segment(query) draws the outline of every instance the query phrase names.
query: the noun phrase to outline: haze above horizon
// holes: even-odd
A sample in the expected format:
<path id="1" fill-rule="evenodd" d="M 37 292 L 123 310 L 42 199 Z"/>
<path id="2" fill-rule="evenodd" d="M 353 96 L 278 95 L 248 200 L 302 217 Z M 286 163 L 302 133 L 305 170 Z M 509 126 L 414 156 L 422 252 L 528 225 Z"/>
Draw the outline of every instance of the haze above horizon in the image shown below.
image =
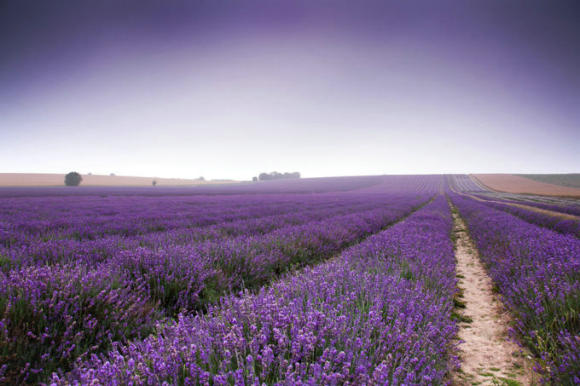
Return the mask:
<path id="1" fill-rule="evenodd" d="M 168 3 L 157 0 L 102 1 L 98 2 L 64 0 L 42 3 L 29 0 L 8 0 L 0 8 L 0 172 L 63 173 L 74 170 L 84 173 L 166 177 L 246 180 L 262 172 L 300 172 L 305 177 L 384 174 L 491 173 L 571 173 L 580 171 L 580 49 L 580 6 L 577 2 L 503 1 L 384 2 L 371 0 L 356 2 L 253 0 L 243 2 L 201 1 Z"/>

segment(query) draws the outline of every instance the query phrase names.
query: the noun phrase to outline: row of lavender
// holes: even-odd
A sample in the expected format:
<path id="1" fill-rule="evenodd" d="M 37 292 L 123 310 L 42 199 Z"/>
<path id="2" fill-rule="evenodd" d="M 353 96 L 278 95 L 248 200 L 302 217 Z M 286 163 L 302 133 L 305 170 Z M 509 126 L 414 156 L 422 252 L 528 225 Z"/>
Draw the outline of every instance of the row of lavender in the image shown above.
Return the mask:
<path id="1" fill-rule="evenodd" d="M 528 197 L 525 195 L 503 193 L 501 195 L 491 197 L 479 193 L 478 197 L 490 202 L 497 201 L 507 203 L 524 204 L 524 205 L 546 210 L 559 214 L 575 216 L 580 216 L 580 202 L 571 198 L 545 197 L 541 198 L 537 196 Z M 549 202 L 539 202 L 535 200 L 545 200 Z M 557 204 L 552 203 L 559 200 L 561 203 Z"/>
<path id="2" fill-rule="evenodd" d="M 389 182 L 399 187 L 409 181 L 416 187 L 418 176 L 378 176 L 336 177 L 288 179 L 265 181 L 257 183 L 230 183 L 187 186 L 128 187 L 120 186 L 81 186 L 73 189 L 64 186 L 33 189 L 25 187 L 10 187 L 0 189 L 0 198 L 23 197 L 77 197 L 92 196 L 115 197 L 160 197 L 201 195 L 199 196 L 273 194 L 306 193 L 345 192 L 383 185 L 386 177 Z"/>
<path id="3" fill-rule="evenodd" d="M 26 242 L 13 244 L 9 247 L 0 248 L 0 269 L 6 271 L 22 265 L 63 263 L 73 261 L 83 261 L 89 264 L 100 262 L 123 251 L 134 250 L 141 247 L 162 248 L 168 245 L 181 245 L 241 236 L 264 234 L 284 227 L 297 225 L 355 212 L 374 209 L 382 198 L 376 197 L 370 200 L 359 196 L 357 199 L 344 197 L 332 200 L 328 196 L 329 202 L 325 203 L 315 200 L 306 204 L 294 201 L 288 204 L 275 200 L 279 207 L 279 211 L 273 203 L 265 202 L 261 208 L 252 206 L 236 210 L 230 205 L 224 205 L 220 210 L 212 209 L 198 216 L 194 225 L 188 220 L 181 221 L 180 225 L 171 230 L 150 232 L 135 235 L 135 228 L 139 227 L 139 220 L 131 217 L 112 222 L 112 228 L 118 222 L 123 223 L 123 227 L 130 230 L 121 234 L 104 236 L 96 239 L 89 238 L 78 240 L 65 239 L 47 240 L 42 237 L 26 238 Z M 179 217 L 179 210 L 173 216 Z"/>
<path id="4" fill-rule="evenodd" d="M 87 255 L 67 252 L 67 244 L 61 244 L 63 259 L 50 259 L 40 253 L 33 259 L 26 260 L 26 253 L 17 256 L 27 262 L 15 264 L 9 254 L 7 268 L 0 275 L 0 372 L 8 382 L 38 381 L 54 371 L 66 371 L 76 359 L 110 348 L 113 344 L 148 335 L 157 321 L 180 310 L 191 311 L 211 304 L 227 291 L 258 287 L 291 268 L 320 261 L 392 223 L 425 202 L 431 194 L 429 190 L 404 194 L 381 194 L 370 189 L 353 201 L 351 192 L 337 202 L 337 207 L 326 208 L 331 212 L 304 213 L 305 217 L 297 226 L 286 221 L 252 235 L 240 234 L 232 238 L 219 234 L 215 239 L 192 243 L 196 238 L 180 238 L 203 229 L 185 227 L 179 238 L 165 237 L 163 231 L 144 235 L 135 244 L 130 236 L 120 239 L 121 246 L 104 252 L 90 247 Z M 99 242 L 100 240 L 66 240 L 78 244 Z M 239 206 L 253 200 L 239 199 Z M 5 249 L 13 252 L 23 246 Z M 307 195 L 298 200 L 308 201 Z M 140 198 L 133 198 L 138 206 Z M 239 229 L 256 229 L 243 226 Z M 439 186 L 430 187 L 431 192 Z"/>
<path id="5" fill-rule="evenodd" d="M 70 252 L 82 244 L 74 242 L 96 241 L 93 248 L 97 250 L 107 249 L 112 244 L 125 243 L 129 237 L 140 243 L 150 244 L 149 237 L 171 234 L 174 239 L 189 238 L 190 230 L 215 225 L 214 229 L 206 229 L 207 236 L 196 232 L 197 239 L 214 236 L 218 233 L 232 233 L 232 228 L 224 225 L 231 222 L 234 228 L 251 219 L 255 220 L 271 215 L 275 221 L 284 213 L 298 214 L 334 208 L 341 209 L 368 204 L 367 194 L 406 194 L 410 192 L 434 191 L 442 181 L 438 176 L 414 178 L 407 176 L 383 177 L 383 183 L 345 194 L 329 193 L 317 195 L 284 194 L 280 195 L 204 196 L 189 195 L 160 197 L 113 196 L 104 198 L 88 194 L 80 197 L 30 197 L 5 199 L 0 202 L 0 258 L 15 254 L 28 256 L 36 254 L 49 255 L 56 250 Z M 239 229 L 233 229 L 234 233 L 240 233 Z"/>
<path id="6" fill-rule="evenodd" d="M 509 214 L 468 198 L 453 194 L 452 200 L 467 222 L 471 235 L 474 239 L 489 273 L 508 307 L 513 312 L 516 321 L 515 330 L 520 340 L 528 346 L 541 362 L 537 370 L 545 372 L 546 378 L 558 384 L 580 383 L 580 240 L 573 236 L 560 234 L 550 230 L 537 227 Z"/>
<path id="7" fill-rule="evenodd" d="M 448 353 L 457 328 L 451 319 L 455 286 L 453 247 L 450 238 L 452 223 L 447 201 L 440 195 L 436 200 L 400 223 L 347 250 L 338 258 L 312 268 L 307 268 L 253 294 L 248 293 L 227 297 L 205 315 L 181 316 L 177 322 L 158 325 L 156 333 L 147 339 L 118 346 L 107 355 L 88 358 L 67 375 L 53 375 L 54 383 L 105 384 L 215 384 L 352 384 L 442 384 L 447 373 Z"/>
<path id="8" fill-rule="evenodd" d="M 112 235 L 118 235 L 123 237 L 191 228 L 226 222 L 299 211 L 308 211 L 320 207 L 342 205 L 348 200 L 351 204 L 362 203 L 367 199 L 361 194 L 396 194 L 425 191 L 434 191 L 442 182 L 441 178 L 436 176 L 413 177 L 409 176 L 391 176 L 382 178 L 384 183 L 356 190 L 351 193 L 330 193 L 314 195 L 292 194 L 263 194 L 239 196 L 201 196 L 183 191 L 181 196 L 122 196 L 102 197 L 89 194 L 72 199 L 68 196 L 54 197 L 39 197 L 9 198 L 0 201 L 0 248 L 33 244 L 44 241 L 63 240 L 93 240 Z"/>
<path id="9" fill-rule="evenodd" d="M 3 200 L 0 204 L 1 215 L 0 224 L 0 245 L 7 247 L 28 245 L 44 241 L 63 240 L 93 240 L 113 235 L 125 237 L 185 229 L 259 217 L 335 206 L 350 200 L 344 195 L 329 194 L 311 197 L 307 200 L 297 199 L 297 195 L 260 196 L 244 197 L 198 197 L 194 196 L 178 197 L 128 197 L 96 198 L 91 196 L 77 197 L 73 200 L 66 198 L 35 198 Z M 349 198 L 353 204 L 362 202 L 361 197 L 355 195 Z"/>
<path id="10" fill-rule="evenodd" d="M 580 238 L 580 217 L 570 216 L 562 216 L 555 213 L 540 212 L 512 205 L 508 202 L 490 202 L 486 202 L 486 205 L 512 214 L 530 223 L 538 225 L 555 231 L 560 233 L 573 235 Z"/>
<path id="11" fill-rule="evenodd" d="M 509 198 L 497 196 L 489 197 L 484 190 L 475 183 L 469 176 L 463 175 L 448 175 L 446 179 L 449 189 L 454 192 L 475 194 L 479 200 L 484 201 L 488 206 L 508 212 L 526 221 L 561 233 L 574 235 L 580 238 L 580 206 L 562 205 L 557 205 L 538 202 L 533 202 L 526 198 L 524 202 L 525 205 L 532 208 L 527 208 L 517 205 L 522 203 L 524 196 L 513 195 L 509 195 Z M 533 210 L 533 208 L 542 209 L 539 211 Z"/>

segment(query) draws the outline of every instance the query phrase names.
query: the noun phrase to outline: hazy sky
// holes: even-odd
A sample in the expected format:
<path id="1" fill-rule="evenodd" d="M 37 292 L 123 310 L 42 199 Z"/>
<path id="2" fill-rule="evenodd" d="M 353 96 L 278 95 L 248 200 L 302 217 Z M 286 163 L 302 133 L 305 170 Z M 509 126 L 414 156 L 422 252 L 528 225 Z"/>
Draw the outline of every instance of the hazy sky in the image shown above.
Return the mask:
<path id="1" fill-rule="evenodd" d="M 389 1 L 203 0 L 125 0 L 73 1 L 0 0 L 0 172 L 86 172 L 126 175 L 247 179 L 263 171 L 300 171 L 305 176 L 412 173 L 479 172 L 580 172 L 580 3 L 576 1 L 487 0 L 475 1 Z"/>

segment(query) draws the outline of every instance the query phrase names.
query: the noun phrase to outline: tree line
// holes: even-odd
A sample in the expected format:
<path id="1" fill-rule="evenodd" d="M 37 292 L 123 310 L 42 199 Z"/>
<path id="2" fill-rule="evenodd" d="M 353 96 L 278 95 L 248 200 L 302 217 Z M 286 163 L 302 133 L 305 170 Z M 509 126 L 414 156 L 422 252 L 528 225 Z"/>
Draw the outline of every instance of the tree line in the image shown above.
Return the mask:
<path id="1" fill-rule="evenodd" d="M 298 172 L 290 172 L 280 173 L 275 171 L 270 173 L 264 173 L 266 172 L 260 173 L 258 177 L 253 177 L 253 181 L 265 181 L 269 180 L 286 179 L 297 179 L 301 177 L 300 173 Z"/>

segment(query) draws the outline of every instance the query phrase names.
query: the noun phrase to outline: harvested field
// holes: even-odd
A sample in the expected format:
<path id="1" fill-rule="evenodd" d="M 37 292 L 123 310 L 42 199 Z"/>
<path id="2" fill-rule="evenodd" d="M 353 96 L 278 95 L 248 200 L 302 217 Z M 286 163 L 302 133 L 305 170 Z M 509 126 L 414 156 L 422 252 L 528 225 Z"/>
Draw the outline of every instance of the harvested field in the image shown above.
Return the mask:
<path id="1" fill-rule="evenodd" d="M 153 180 L 157 181 L 157 185 L 172 186 L 199 185 L 212 184 L 212 181 L 204 181 L 196 179 L 185 179 L 167 178 L 145 177 L 115 176 L 102 175 L 82 175 L 83 180 L 81 186 L 151 186 Z M 64 174 L 19 173 L 18 173 L 0 173 L 0 186 L 64 186 Z"/>
<path id="2" fill-rule="evenodd" d="M 555 196 L 580 197 L 580 188 L 576 188 L 556 185 L 548 183 L 537 181 L 517 175 L 505 174 L 475 174 L 474 177 L 487 187 L 493 190 L 504 192 L 520 194 L 531 194 Z"/>
<path id="3" fill-rule="evenodd" d="M 576 188 L 580 188 L 580 173 L 572 173 L 570 174 L 526 174 L 520 175 L 526 178 L 538 181 L 556 185 Z"/>

